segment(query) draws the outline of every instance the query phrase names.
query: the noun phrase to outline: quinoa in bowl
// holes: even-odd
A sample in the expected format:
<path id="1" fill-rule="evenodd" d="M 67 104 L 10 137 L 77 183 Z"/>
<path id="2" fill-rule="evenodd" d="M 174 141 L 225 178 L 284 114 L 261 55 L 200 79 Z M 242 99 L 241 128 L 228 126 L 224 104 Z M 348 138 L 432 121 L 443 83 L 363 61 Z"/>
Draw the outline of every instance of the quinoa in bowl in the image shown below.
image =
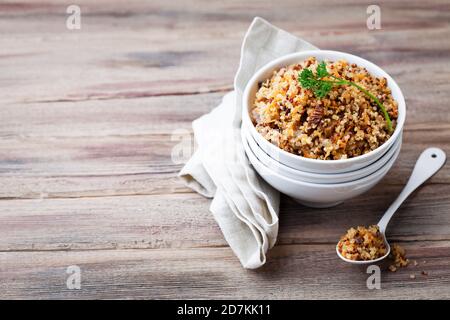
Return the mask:
<path id="1" fill-rule="evenodd" d="M 287 152 L 307 158 L 326 160 L 337 160 L 357 157 L 376 149 L 389 139 L 397 124 L 398 110 L 398 104 L 393 98 L 386 79 L 372 76 L 366 69 L 350 63 L 343 59 L 336 61 L 326 61 L 326 69 L 331 76 L 356 83 L 372 94 L 382 103 L 392 122 L 392 131 L 390 131 L 385 118 L 377 104 L 358 88 L 348 85 L 333 86 L 325 96 L 317 97 L 311 89 L 303 88 L 299 81 L 299 75 L 302 70 L 309 69 L 315 72 L 319 64 L 315 57 L 311 57 L 302 62 L 289 65 L 273 72 L 271 77 L 260 83 L 250 113 L 251 119 L 256 129 L 265 139 Z"/>

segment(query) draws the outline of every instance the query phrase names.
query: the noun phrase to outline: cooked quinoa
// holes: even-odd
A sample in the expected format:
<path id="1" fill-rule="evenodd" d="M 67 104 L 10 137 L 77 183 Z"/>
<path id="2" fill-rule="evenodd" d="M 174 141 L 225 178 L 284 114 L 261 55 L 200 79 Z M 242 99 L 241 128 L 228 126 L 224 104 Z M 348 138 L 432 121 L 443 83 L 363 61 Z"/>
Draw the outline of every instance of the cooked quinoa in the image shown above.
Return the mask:
<path id="1" fill-rule="evenodd" d="M 379 231 L 379 227 L 376 225 L 372 225 L 367 228 L 359 225 L 357 228 L 350 228 L 345 235 L 342 236 L 338 244 L 338 249 L 342 256 L 351 260 L 363 261 L 372 260 L 382 257 L 388 252 L 382 236 Z"/>
<path id="2" fill-rule="evenodd" d="M 409 264 L 409 259 L 406 258 L 406 253 L 404 249 L 404 248 L 397 244 L 392 245 L 392 249 L 391 258 L 395 261 L 389 267 L 389 271 L 395 272 L 398 268 L 405 267 Z"/>
<path id="3" fill-rule="evenodd" d="M 251 111 L 252 120 L 257 130 L 265 139 L 284 150 L 307 158 L 333 160 L 350 158 L 370 152 L 378 147 L 388 140 L 390 136 L 385 119 L 375 102 L 358 89 L 352 86 L 346 85 L 335 86 L 324 98 L 316 98 L 311 90 L 302 88 L 298 80 L 299 73 L 305 68 L 310 68 L 314 73 L 319 62 L 313 56 L 301 63 L 290 65 L 274 72 L 272 77 L 261 83 Z M 393 98 L 385 78 L 378 78 L 370 75 L 366 69 L 347 63 L 344 59 L 335 62 L 326 61 L 327 71 L 334 76 L 357 83 L 378 98 L 385 108 L 392 121 L 392 127 L 395 128 L 398 111 L 398 104 Z"/>

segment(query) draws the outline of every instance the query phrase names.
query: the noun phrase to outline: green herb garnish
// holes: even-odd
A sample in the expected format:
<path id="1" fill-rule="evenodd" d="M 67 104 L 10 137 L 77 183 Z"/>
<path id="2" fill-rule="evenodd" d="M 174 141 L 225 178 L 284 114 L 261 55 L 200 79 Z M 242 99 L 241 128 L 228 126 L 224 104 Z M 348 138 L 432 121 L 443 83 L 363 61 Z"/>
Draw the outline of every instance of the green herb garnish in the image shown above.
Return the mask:
<path id="1" fill-rule="evenodd" d="M 359 85 L 353 82 L 343 79 L 336 77 L 333 75 L 329 74 L 326 68 L 326 64 L 323 60 L 318 66 L 315 75 L 310 69 L 303 69 L 299 75 L 298 80 L 303 88 L 307 89 L 311 89 L 318 98 L 322 98 L 326 96 L 332 88 L 333 86 L 344 85 L 349 85 L 353 86 L 357 88 L 376 103 L 382 112 L 386 121 L 387 125 L 389 131 L 392 132 L 392 123 L 389 115 L 383 105 L 378 98 L 368 91 Z"/>

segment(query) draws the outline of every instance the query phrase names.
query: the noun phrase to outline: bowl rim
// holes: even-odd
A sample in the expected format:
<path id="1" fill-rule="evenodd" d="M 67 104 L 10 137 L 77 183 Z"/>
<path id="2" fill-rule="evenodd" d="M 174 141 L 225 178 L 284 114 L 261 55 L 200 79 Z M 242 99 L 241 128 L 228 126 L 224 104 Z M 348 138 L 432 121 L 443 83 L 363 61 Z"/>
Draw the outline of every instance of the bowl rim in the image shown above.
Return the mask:
<path id="1" fill-rule="evenodd" d="M 362 178 L 346 182 L 340 183 L 334 183 L 326 184 L 306 182 L 292 179 L 288 177 L 282 176 L 267 166 L 258 159 L 251 149 L 243 135 L 241 135 L 243 146 L 249 160 L 253 167 L 253 162 L 249 159 L 252 157 L 266 170 L 270 172 L 271 175 L 279 179 L 287 181 L 294 184 L 298 184 L 307 187 L 318 187 L 327 189 L 347 187 L 351 187 L 358 183 L 364 184 L 368 182 L 376 176 L 381 174 L 383 176 L 387 174 L 390 170 L 397 159 L 401 149 L 401 146 L 391 157 L 384 166 L 372 173 Z M 259 174 L 258 170 L 255 169 L 263 180 L 265 180 L 263 175 Z M 380 173 L 384 170 L 386 170 L 385 173 Z M 249 151 L 250 155 L 247 153 Z"/>
<path id="2" fill-rule="evenodd" d="M 343 52 L 330 50 L 309 50 L 292 53 L 282 56 L 266 64 L 256 71 L 247 83 L 242 98 L 242 116 L 247 119 L 247 124 L 254 135 L 255 134 L 260 135 L 265 144 L 271 149 L 278 152 L 294 161 L 302 161 L 311 164 L 324 164 L 328 163 L 331 165 L 350 164 L 368 159 L 374 154 L 385 148 L 393 143 L 403 129 L 406 118 L 406 105 L 403 93 L 394 79 L 385 71 L 380 67 L 373 63 L 365 59 L 355 55 Z M 328 56 L 317 60 L 331 59 L 335 60 L 343 58 L 349 60 L 357 60 L 356 64 L 362 67 L 376 69 L 380 76 L 387 78 L 388 87 L 393 91 L 397 91 L 399 98 L 396 100 L 398 104 L 398 115 L 396 128 L 390 138 L 377 148 L 365 154 L 350 158 L 337 160 L 313 159 L 300 156 L 286 151 L 272 144 L 263 137 L 256 129 L 251 120 L 249 112 L 249 97 L 252 86 L 256 83 L 261 76 L 271 70 L 273 71 L 286 61 L 293 59 L 305 59 L 310 56 L 316 55 L 323 55 Z"/>
<path id="3" fill-rule="evenodd" d="M 270 162 L 277 166 L 284 167 L 282 168 L 288 172 L 294 171 L 299 171 L 304 174 L 306 178 L 312 179 L 320 177 L 325 179 L 325 176 L 329 176 L 330 179 L 334 178 L 349 179 L 353 179 L 346 181 L 337 183 L 349 182 L 360 179 L 375 172 L 379 170 L 388 163 L 390 159 L 397 151 L 397 149 L 400 149 L 402 145 L 402 134 L 400 134 L 397 140 L 393 142 L 392 146 L 379 158 L 375 161 L 362 168 L 355 170 L 347 172 L 333 173 L 318 173 L 303 171 L 287 166 L 287 165 L 277 161 L 274 159 L 262 149 L 259 146 L 257 142 L 251 135 L 247 128 L 241 128 L 241 133 L 246 140 L 250 149 L 254 155 L 261 163 L 266 164 L 260 160 L 253 150 L 248 140 L 252 139 L 257 148 L 265 155 L 270 158 Z M 371 171 L 369 167 L 375 167 L 381 160 L 388 155 L 388 160 L 385 160 L 385 163 L 375 171 Z M 362 177 L 354 179 L 352 176 L 356 174 L 357 172 L 361 172 L 362 170 L 369 171 L 369 173 L 365 173 Z M 329 182 L 328 184 L 333 184 L 333 182 Z M 268 167 L 272 170 L 274 169 Z M 294 172 L 290 174 L 295 174 Z"/>

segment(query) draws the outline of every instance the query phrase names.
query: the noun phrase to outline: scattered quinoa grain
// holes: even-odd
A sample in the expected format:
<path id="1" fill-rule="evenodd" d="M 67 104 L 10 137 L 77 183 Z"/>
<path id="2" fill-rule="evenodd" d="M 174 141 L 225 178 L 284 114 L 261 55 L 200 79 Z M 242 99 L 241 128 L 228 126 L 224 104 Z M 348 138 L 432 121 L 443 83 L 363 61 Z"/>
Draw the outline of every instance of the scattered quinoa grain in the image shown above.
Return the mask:
<path id="1" fill-rule="evenodd" d="M 409 260 L 406 258 L 406 254 L 405 250 L 399 245 L 395 244 L 392 247 L 391 256 L 394 261 L 392 265 L 388 267 L 391 271 L 391 267 L 393 267 L 393 269 L 397 270 L 398 268 L 405 267 L 409 264 Z"/>

